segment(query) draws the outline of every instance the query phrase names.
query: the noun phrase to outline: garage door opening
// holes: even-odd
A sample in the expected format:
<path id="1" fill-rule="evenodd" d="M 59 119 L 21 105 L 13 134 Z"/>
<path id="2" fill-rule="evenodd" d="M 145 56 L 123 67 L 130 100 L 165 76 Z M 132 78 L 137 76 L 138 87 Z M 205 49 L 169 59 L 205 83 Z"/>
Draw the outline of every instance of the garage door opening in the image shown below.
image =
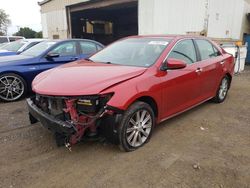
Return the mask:
<path id="1" fill-rule="evenodd" d="M 85 5 L 81 5 L 83 10 L 78 6 L 76 8 L 72 7 L 69 8 L 70 13 L 71 35 L 72 38 L 83 38 L 95 40 L 102 43 L 106 45 L 120 38 L 132 35 L 138 35 L 138 2 L 133 0 L 130 2 L 115 4 L 110 4 L 110 2 L 108 6 L 103 6 L 99 8 L 87 8 L 89 4 Z M 99 2 L 100 6 L 103 5 L 102 2 Z"/>

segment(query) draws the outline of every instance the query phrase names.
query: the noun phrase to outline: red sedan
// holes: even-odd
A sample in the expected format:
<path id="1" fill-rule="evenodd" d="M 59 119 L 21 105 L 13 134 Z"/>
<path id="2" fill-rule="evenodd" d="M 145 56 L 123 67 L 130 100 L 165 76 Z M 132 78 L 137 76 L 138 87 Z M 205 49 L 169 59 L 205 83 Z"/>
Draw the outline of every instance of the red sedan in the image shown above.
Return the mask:
<path id="1" fill-rule="evenodd" d="M 31 124 L 38 121 L 54 133 L 58 145 L 65 144 L 68 148 L 85 138 L 104 136 L 107 140 L 120 145 L 124 151 L 132 151 L 144 145 L 150 138 L 155 125 L 211 99 L 218 103 L 224 102 L 232 80 L 234 65 L 234 58 L 213 42 L 204 37 L 180 36 L 134 36 L 117 41 L 86 60 L 78 61 L 49 70 L 38 75 L 33 82 L 33 90 L 37 95 L 27 100 Z"/>

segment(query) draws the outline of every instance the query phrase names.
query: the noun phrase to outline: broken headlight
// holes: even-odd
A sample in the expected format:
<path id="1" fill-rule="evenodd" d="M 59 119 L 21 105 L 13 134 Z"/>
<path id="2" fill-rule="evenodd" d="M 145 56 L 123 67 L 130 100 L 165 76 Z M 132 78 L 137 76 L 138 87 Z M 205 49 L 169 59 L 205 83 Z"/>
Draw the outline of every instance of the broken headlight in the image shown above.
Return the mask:
<path id="1" fill-rule="evenodd" d="M 109 93 L 109 94 L 102 95 L 86 96 L 83 97 L 78 99 L 76 103 L 77 109 L 79 112 L 90 113 L 97 113 L 100 109 L 104 107 L 109 100 L 110 100 L 113 95 L 113 93 Z"/>

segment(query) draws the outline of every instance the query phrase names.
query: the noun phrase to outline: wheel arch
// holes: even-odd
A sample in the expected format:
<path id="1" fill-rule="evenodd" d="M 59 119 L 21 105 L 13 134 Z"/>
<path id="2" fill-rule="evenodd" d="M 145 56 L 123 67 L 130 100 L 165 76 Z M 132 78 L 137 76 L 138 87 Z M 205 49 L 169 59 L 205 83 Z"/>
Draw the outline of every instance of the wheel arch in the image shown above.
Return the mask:
<path id="1" fill-rule="evenodd" d="M 25 83 L 28 84 L 28 81 L 25 76 L 21 73 L 17 71 L 2 71 L 1 73 L 0 71 L 0 76 L 6 74 L 15 74 L 19 76 L 25 80 L 23 81 L 27 82 Z"/>
<path id="2" fill-rule="evenodd" d="M 159 111 L 158 106 L 155 99 L 153 97 L 149 96 L 142 96 L 138 98 L 131 103 L 132 104 L 137 101 L 139 101 L 147 103 L 152 109 L 156 118 L 158 118 L 159 114 Z"/>
<path id="3" fill-rule="evenodd" d="M 226 76 L 229 78 L 229 89 L 231 87 L 232 75 L 231 74 L 227 72 L 225 75 Z"/>

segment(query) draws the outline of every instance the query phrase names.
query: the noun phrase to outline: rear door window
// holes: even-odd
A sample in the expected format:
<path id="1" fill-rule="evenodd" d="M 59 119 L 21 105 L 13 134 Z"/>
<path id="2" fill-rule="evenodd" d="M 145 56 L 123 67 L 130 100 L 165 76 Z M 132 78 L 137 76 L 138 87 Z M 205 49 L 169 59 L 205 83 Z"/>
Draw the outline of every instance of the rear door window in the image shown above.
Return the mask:
<path id="1" fill-rule="evenodd" d="M 220 53 L 209 41 L 205 40 L 197 39 L 199 40 L 195 40 L 199 50 L 201 58 L 201 60 L 204 60 L 216 57 L 220 55 Z"/>
<path id="2" fill-rule="evenodd" d="M 0 37 L 0 43 L 2 43 L 9 42 L 7 37 Z"/>
<path id="3" fill-rule="evenodd" d="M 168 58 L 172 58 L 181 60 L 185 62 L 187 63 L 185 64 L 191 64 L 197 61 L 196 51 L 194 45 L 193 41 L 191 39 L 187 39 L 187 40 L 180 41 L 173 49 L 170 53 L 168 57 Z"/>
<path id="4" fill-rule="evenodd" d="M 82 55 L 83 54 L 92 54 L 97 52 L 97 48 L 96 44 L 91 42 L 83 41 L 84 42 L 80 42 L 80 47 Z"/>

